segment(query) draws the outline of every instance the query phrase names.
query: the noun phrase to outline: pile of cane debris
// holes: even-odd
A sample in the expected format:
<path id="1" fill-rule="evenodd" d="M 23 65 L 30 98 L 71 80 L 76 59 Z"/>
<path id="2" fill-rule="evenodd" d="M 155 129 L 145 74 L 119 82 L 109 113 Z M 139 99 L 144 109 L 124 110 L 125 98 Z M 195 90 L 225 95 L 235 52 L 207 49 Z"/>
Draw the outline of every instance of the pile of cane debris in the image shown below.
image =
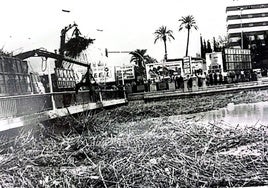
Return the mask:
<path id="1" fill-rule="evenodd" d="M 227 127 L 220 124 L 209 124 L 205 125 L 200 122 L 193 121 L 188 115 L 176 121 L 169 118 L 171 111 L 163 111 L 164 117 L 159 110 L 160 103 L 155 103 L 156 108 L 149 108 L 152 104 L 124 106 L 111 110 L 104 110 L 95 114 L 89 113 L 73 117 L 69 117 L 54 121 L 53 125 L 47 126 L 24 127 L 17 136 L 12 138 L 2 136 L 0 147 L 0 187 L 127 187 L 232 187 L 268 185 L 268 153 L 267 149 L 268 143 L 268 127 L 264 125 L 257 128 L 253 126 L 245 127 Z M 188 113 L 186 108 L 181 107 L 178 111 L 174 106 L 174 101 L 164 102 L 175 111 Z M 194 108 L 193 104 L 201 99 L 189 99 L 186 103 Z M 123 114 L 123 119 L 115 119 L 119 114 Z M 178 104 L 183 102 L 177 100 Z M 202 106 L 210 106 L 205 104 Z"/>

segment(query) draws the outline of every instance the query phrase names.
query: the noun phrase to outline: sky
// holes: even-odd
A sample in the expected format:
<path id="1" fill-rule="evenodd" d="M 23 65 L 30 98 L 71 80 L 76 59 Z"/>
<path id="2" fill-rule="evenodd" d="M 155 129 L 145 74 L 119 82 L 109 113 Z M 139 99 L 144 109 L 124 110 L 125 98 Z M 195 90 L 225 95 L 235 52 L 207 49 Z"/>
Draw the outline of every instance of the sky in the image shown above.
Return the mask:
<path id="1" fill-rule="evenodd" d="M 200 53 L 200 46 L 199 39 L 200 35 L 207 40 L 215 37 L 227 35 L 226 24 L 226 15 L 225 10 L 227 5 L 231 0 L 204 0 L 200 1 L 196 0 L 133 0 L 8 0 L 1 3 L 0 11 L 1 19 L 0 47 L 9 52 L 18 53 L 38 48 L 44 48 L 52 52 L 59 47 L 61 29 L 70 24 L 76 22 L 82 34 L 88 37 L 96 39 L 87 51 L 88 55 L 89 61 L 93 61 L 103 57 L 105 48 L 109 51 L 132 51 L 138 49 L 147 49 L 148 55 L 155 58 L 160 61 L 164 56 L 164 46 L 162 40 L 154 44 L 154 32 L 161 26 L 165 26 L 173 31 L 175 39 L 167 43 L 168 54 L 168 58 L 182 58 L 185 54 L 187 31 L 178 31 L 180 23 L 178 20 L 183 16 L 193 15 L 197 23 L 199 30 L 191 30 L 190 37 L 189 55 L 196 56 L 196 53 Z M 112 64 L 119 64 L 123 61 L 129 61 L 129 54 L 109 54 L 108 61 Z M 69 10 L 69 13 L 61 11 L 62 9 Z M 69 37 L 72 32 L 70 30 Z"/>

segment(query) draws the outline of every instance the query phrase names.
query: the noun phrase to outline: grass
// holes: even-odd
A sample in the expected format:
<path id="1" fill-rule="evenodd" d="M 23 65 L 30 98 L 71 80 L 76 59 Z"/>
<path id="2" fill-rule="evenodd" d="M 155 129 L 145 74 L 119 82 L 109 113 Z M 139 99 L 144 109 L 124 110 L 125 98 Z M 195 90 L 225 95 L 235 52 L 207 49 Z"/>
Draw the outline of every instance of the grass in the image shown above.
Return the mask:
<path id="1" fill-rule="evenodd" d="M 42 125 L 21 129 L 19 134 L 13 139 L 3 137 L 0 146 L 0 187 L 124 187 L 232 187 L 258 185 L 268 185 L 267 140 L 268 132 L 267 126 L 242 128 L 227 127 L 220 124 L 205 124 L 193 121 L 192 115 L 178 116 L 175 122 L 169 115 L 187 114 L 219 108 L 230 102 L 236 103 L 266 101 L 266 91 L 260 92 L 242 92 L 238 94 L 228 94 L 220 96 L 185 99 L 181 99 L 144 104 L 134 104 L 96 113 L 91 112 L 76 116 L 56 120 L 48 126 Z"/>

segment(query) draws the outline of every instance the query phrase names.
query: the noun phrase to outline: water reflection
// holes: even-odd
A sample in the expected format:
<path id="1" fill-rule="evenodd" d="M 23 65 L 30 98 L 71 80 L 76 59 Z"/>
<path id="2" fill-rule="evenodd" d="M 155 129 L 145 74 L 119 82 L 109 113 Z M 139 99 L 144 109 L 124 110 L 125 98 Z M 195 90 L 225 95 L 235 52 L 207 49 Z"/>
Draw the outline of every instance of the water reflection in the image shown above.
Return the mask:
<path id="1" fill-rule="evenodd" d="M 268 125 L 268 102 L 258 102 L 260 103 L 243 104 L 235 105 L 231 103 L 225 108 L 204 113 L 203 121 L 206 123 L 213 123 L 221 121 L 231 125 L 256 125 L 254 124 Z"/>

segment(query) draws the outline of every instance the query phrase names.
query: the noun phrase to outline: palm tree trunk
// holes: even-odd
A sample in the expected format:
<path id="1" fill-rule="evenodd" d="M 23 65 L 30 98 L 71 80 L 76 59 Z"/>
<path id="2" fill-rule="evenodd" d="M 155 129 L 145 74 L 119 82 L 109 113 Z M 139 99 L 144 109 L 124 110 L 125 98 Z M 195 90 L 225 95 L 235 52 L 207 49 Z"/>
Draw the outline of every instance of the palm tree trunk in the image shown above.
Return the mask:
<path id="1" fill-rule="evenodd" d="M 164 41 L 164 45 L 165 51 L 164 59 L 167 60 L 167 48 L 166 41 Z"/>
<path id="2" fill-rule="evenodd" d="M 187 40 L 186 52 L 186 56 L 188 56 L 188 53 L 189 41 L 190 29 L 188 29 Z"/>

